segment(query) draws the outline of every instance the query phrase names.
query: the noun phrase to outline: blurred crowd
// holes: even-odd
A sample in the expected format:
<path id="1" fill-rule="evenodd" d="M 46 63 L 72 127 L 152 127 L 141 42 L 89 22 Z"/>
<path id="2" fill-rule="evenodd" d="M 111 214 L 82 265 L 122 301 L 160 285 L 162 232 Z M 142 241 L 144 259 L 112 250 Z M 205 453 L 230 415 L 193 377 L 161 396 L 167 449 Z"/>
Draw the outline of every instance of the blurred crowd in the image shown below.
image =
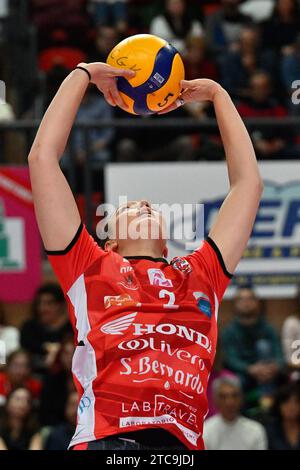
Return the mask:
<path id="1" fill-rule="evenodd" d="M 187 79 L 204 77 L 219 81 L 232 96 L 243 118 L 272 118 L 281 123 L 280 127 L 262 125 L 259 121 L 251 126 L 251 135 L 259 159 L 298 159 L 300 154 L 300 134 L 297 127 L 282 124 L 282 118 L 299 115 L 297 83 L 300 73 L 300 0 L 64 0 L 13 0 L 7 3 L 7 16 L 0 10 L 0 44 L 3 51 L 0 71 L 9 85 L 7 107 L 1 107 L 0 120 L 29 117 L 40 118 L 64 77 L 81 61 L 105 61 L 110 50 L 123 38 L 136 33 L 152 33 L 168 40 L 179 50 L 184 60 Z M 91 160 L 96 167 L 107 161 L 154 160 L 200 160 L 225 158 L 218 133 L 173 128 L 138 130 L 130 126 L 122 130 L 106 129 L 96 129 L 90 132 L 91 148 Z M 77 121 L 131 117 L 120 110 L 111 108 L 97 91 L 91 88 L 88 92 L 78 114 Z M 171 117 L 178 118 L 192 117 L 200 121 L 214 116 L 213 107 L 207 103 L 196 103 L 174 112 Z M 85 161 L 86 153 L 85 141 L 81 131 L 76 131 L 72 148 L 79 165 Z M 68 160 L 70 150 L 66 150 L 65 162 Z M 154 115 L 146 118 L 150 121 L 158 117 Z"/>
<path id="2" fill-rule="evenodd" d="M 207 449 L 212 450 L 234 449 L 249 450 L 269 449 L 280 450 L 300 450 L 300 288 L 296 300 L 297 310 L 285 319 L 281 331 L 277 331 L 268 321 L 261 302 L 250 288 L 243 288 L 237 291 L 233 304 L 232 318 L 221 332 L 214 368 L 210 378 L 208 391 L 209 413 L 204 424 L 204 436 Z M 0 340 L 5 342 L 8 354 L 6 363 L 0 370 L 0 449 L 33 449 L 65 450 L 75 429 L 77 409 L 77 397 L 72 380 L 71 370 L 74 345 L 72 330 L 66 311 L 64 297 L 59 286 L 54 283 L 46 283 L 38 289 L 32 305 L 32 315 L 19 329 L 5 324 L 4 315 L 0 311 Z"/>

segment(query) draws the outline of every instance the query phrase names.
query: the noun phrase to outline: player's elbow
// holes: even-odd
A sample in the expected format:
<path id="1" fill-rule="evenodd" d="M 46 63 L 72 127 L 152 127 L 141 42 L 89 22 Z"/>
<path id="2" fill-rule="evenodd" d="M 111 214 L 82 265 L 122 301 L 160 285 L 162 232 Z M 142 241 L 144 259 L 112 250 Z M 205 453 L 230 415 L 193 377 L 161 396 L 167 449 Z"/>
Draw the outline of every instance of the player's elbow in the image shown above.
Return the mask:
<path id="1" fill-rule="evenodd" d="M 264 183 L 262 178 L 259 174 L 255 179 L 253 183 L 253 186 L 257 194 L 260 196 L 262 195 L 264 188 Z"/>
<path id="2" fill-rule="evenodd" d="M 54 161 L 58 162 L 59 159 L 55 152 L 49 150 L 44 147 L 39 145 L 40 144 L 33 144 L 33 145 L 28 156 L 28 163 L 30 168 L 32 166 L 43 165 L 48 162 L 52 162 Z"/>
<path id="3" fill-rule="evenodd" d="M 39 144 L 35 143 L 34 142 L 29 153 L 28 158 L 28 162 L 29 166 L 36 163 L 41 160 L 41 156 L 42 152 Z"/>

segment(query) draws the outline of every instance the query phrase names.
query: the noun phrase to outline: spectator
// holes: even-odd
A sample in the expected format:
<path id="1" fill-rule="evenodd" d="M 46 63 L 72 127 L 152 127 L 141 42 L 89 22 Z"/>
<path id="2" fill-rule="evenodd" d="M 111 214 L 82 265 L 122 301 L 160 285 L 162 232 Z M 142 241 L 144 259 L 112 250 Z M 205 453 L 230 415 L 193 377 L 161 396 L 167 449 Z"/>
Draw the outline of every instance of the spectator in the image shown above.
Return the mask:
<path id="1" fill-rule="evenodd" d="M 119 33 L 123 34 L 127 31 L 128 27 L 128 11 L 127 0 L 90 0 L 94 21 L 97 26 L 111 26 L 115 28 Z"/>
<path id="2" fill-rule="evenodd" d="M 267 427 L 269 446 L 269 450 L 300 450 L 300 398 L 299 383 L 297 384 L 291 384 L 287 385 L 283 388 L 279 389 L 275 396 L 275 400 L 273 406 L 273 415 L 274 421 L 270 423 Z"/>
<path id="3" fill-rule="evenodd" d="M 223 53 L 219 60 L 221 79 L 221 84 L 232 96 L 241 98 L 249 96 L 250 90 L 250 81 L 251 77 L 258 69 L 266 72 L 273 76 L 276 74 L 276 60 L 272 51 L 262 49 L 260 30 L 255 26 L 247 25 L 242 28 L 238 42 L 231 47 L 231 49 Z"/>
<path id="4" fill-rule="evenodd" d="M 242 399 L 242 394 L 241 385 L 239 379 L 235 377 L 224 377 L 215 380 L 213 388 L 216 405 L 219 413 L 205 421 L 203 434 L 206 450 L 265 450 L 267 447 L 266 433 L 262 425 L 241 415 Z"/>
<path id="5" fill-rule="evenodd" d="M 222 0 L 222 7 L 207 18 L 206 26 L 206 30 L 208 43 L 211 49 L 216 52 L 222 52 L 229 47 L 231 43 L 238 41 L 243 26 L 247 24 L 251 23 L 251 18 L 245 15 L 239 11 L 239 6 L 240 0 Z"/>
<path id="6" fill-rule="evenodd" d="M 65 422 L 63 422 L 52 429 L 46 441 L 45 450 L 67 450 L 68 447 L 76 428 L 77 415 L 78 399 L 77 391 L 73 391 L 68 394 L 65 410 Z"/>
<path id="7" fill-rule="evenodd" d="M 33 401 L 30 392 L 25 388 L 20 387 L 11 392 L 7 400 L 3 416 L 0 423 L 0 450 L 41 450 L 41 439 L 33 408 Z"/>
<path id="8" fill-rule="evenodd" d="M 44 380 L 44 385 L 41 393 L 40 406 L 40 420 L 42 425 L 55 425 L 59 424 L 63 421 L 68 394 L 75 389 L 74 388 L 71 372 L 72 364 L 72 359 L 74 351 L 74 341 L 71 336 L 67 336 L 63 341 L 53 365 Z M 54 396 L 56 400 L 52 400 Z"/>
<path id="9" fill-rule="evenodd" d="M 223 362 L 223 356 L 221 348 L 217 348 L 213 369 L 211 374 L 209 380 L 207 391 L 207 396 L 209 408 L 209 413 L 208 411 L 207 418 L 215 415 L 218 411 L 216 405 L 213 395 L 214 384 L 216 380 L 220 378 L 229 377 L 237 377 L 233 373 L 228 370 L 224 369 Z"/>
<path id="10" fill-rule="evenodd" d="M 185 0 L 165 0 L 165 8 L 161 15 L 154 17 L 150 25 L 150 33 L 158 36 L 169 42 L 180 52 L 184 52 L 185 42 L 188 37 L 201 37 L 203 33 L 203 29 L 199 20 L 192 17 L 188 10 Z"/>
<path id="11" fill-rule="evenodd" d="M 273 92 L 273 85 L 269 74 L 262 71 L 258 71 L 251 76 L 250 83 L 250 92 L 249 97 L 242 100 L 237 104 L 237 108 L 240 114 L 243 118 L 258 118 L 262 117 L 283 118 L 287 116 L 287 110 L 276 98 Z M 268 130 L 262 130 L 259 126 L 253 127 L 251 135 L 258 157 L 267 159 L 276 159 L 286 157 L 295 158 L 299 155 L 299 151 L 296 146 L 295 136 L 289 126 L 282 127 L 275 132 L 271 126 Z"/>
<path id="12" fill-rule="evenodd" d="M 20 347 L 19 330 L 15 327 L 6 325 L 3 305 L 0 302 L 0 341 L 3 341 L 5 345 L 5 350 L 6 356 L 10 356 L 9 355 Z M 1 110 L 1 105 L 0 108 Z"/>
<path id="13" fill-rule="evenodd" d="M 186 52 L 184 56 L 184 60 L 185 70 L 186 79 L 190 80 L 200 78 L 207 78 L 218 81 L 218 71 L 216 65 L 209 55 L 206 43 L 203 37 L 200 38 L 192 37 L 187 39 L 186 44 Z"/>
<path id="14" fill-rule="evenodd" d="M 286 46 L 288 46 L 294 43 L 300 31 L 300 12 L 298 2 L 297 0 L 276 0 L 272 16 L 270 19 L 262 23 L 263 39 L 264 47 L 277 50 L 279 52 Z"/>
<path id="15" fill-rule="evenodd" d="M 300 364 L 298 364 L 293 360 L 292 356 L 295 351 L 295 344 L 299 349 L 300 343 L 300 285 L 299 285 L 296 299 L 297 303 L 297 311 L 292 315 L 288 316 L 285 320 L 283 324 L 281 333 L 282 343 L 283 350 L 286 362 L 292 370 L 300 370 Z"/>
<path id="16" fill-rule="evenodd" d="M 239 8 L 240 12 L 251 17 L 253 21 L 257 22 L 267 20 L 271 16 L 274 4 L 274 0 L 244 0 L 241 4 Z"/>
<path id="17" fill-rule="evenodd" d="M 0 373 L 0 402 L 1 404 L 5 403 L 7 396 L 14 390 L 21 387 L 24 387 L 30 391 L 33 399 L 38 399 L 40 394 L 42 385 L 40 381 L 32 376 L 32 372 L 30 356 L 25 350 L 15 350 L 8 358 L 5 370 Z"/>
<path id="18" fill-rule="evenodd" d="M 90 87 L 87 91 L 82 101 L 76 117 L 75 123 L 79 122 L 92 121 L 96 122 L 102 119 L 112 120 L 113 116 L 113 108 L 110 106 L 99 92 L 96 87 Z M 114 134 L 113 128 L 109 127 L 90 129 L 88 133 L 90 144 L 90 151 L 89 156 L 91 164 L 95 168 L 99 168 L 103 162 L 111 160 L 111 151 L 110 147 Z M 73 130 L 73 138 L 71 142 L 70 147 L 74 153 L 75 159 L 80 166 L 86 161 L 87 155 L 87 151 L 84 132 L 81 130 Z M 62 164 L 65 165 L 70 157 L 67 152 Z"/>
<path id="19" fill-rule="evenodd" d="M 246 398 L 249 405 L 254 405 L 261 404 L 263 399 L 268 399 L 273 392 L 274 388 L 280 377 L 280 372 L 283 365 L 283 361 L 279 338 L 270 324 L 265 320 L 260 311 L 260 305 L 259 301 L 252 290 L 248 288 L 243 288 L 238 291 L 234 305 L 236 317 L 224 330 L 222 336 L 222 345 L 224 357 L 224 366 L 239 376 L 241 380 L 244 390 L 247 394 Z"/>
<path id="20" fill-rule="evenodd" d="M 58 285 L 54 283 L 50 283 L 43 285 L 37 292 L 33 304 L 33 318 L 25 322 L 21 330 L 21 344 L 23 348 L 32 353 L 34 370 L 38 370 L 40 372 L 44 372 L 46 368 L 51 366 L 64 336 L 72 331 L 65 309 L 65 302 L 63 293 Z"/>
<path id="21" fill-rule="evenodd" d="M 96 35 L 93 46 L 89 53 L 87 62 L 106 62 L 108 56 L 111 51 L 114 47 L 119 41 L 119 36 L 116 30 L 109 26 L 102 26 L 97 28 Z"/>

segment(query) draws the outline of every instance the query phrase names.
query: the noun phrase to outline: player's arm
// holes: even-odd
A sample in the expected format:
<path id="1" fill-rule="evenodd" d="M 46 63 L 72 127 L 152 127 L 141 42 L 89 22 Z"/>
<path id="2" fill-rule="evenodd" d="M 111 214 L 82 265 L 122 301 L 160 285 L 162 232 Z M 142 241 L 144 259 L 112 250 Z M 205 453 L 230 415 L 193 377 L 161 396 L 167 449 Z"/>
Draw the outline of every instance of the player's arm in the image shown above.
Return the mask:
<path id="1" fill-rule="evenodd" d="M 87 73 L 79 69 L 74 69 L 63 82 L 46 112 L 42 120 L 28 158 L 33 196 L 37 220 L 43 241 L 47 250 L 64 250 L 73 238 L 80 224 L 80 216 L 71 190 L 59 166 L 59 162 L 65 148 L 68 138 L 71 129 L 81 102 L 89 83 L 89 77 Z M 123 76 L 130 79 L 135 74 L 130 70 L 118 69 L 103 63 L 92 63 L 90 64 L 79 64 L 88 70 L 91 76 L 91 83 L 95 84 L 104 95 L 105 99 L 113 106 L 117 104 L 125 106 L 117 90 L 115 76 Z"/>
<path id="2" fill-rule="evenodd" d="M 221 253 L 226 267 L 229 272 L 233 272 L 243 254 L 252 230 L 263 188 L 262 180 L 260 176 L 255 154 L 251 140 L 244 124 L 228 94 L 218 83 L 207 79 L 198 79 L 200 80 L 182 81 L 184 91 L 182 95 L 182 102 L 178 101 L 177 105 L 187 102 L 198 101 L 213 101 L 217 120 L 225 150 L 230 184 L 230 190 L 209 233 L 210 238 L 214 241 Z M 175 109 L 176 104 L 167 110 Z"/>

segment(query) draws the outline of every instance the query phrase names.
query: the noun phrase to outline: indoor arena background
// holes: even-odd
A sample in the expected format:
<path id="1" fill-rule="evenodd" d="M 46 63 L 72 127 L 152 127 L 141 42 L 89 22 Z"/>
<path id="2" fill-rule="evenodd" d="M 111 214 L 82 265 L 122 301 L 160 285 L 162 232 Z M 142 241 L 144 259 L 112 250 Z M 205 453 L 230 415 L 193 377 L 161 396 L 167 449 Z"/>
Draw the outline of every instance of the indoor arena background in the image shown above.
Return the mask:
<path id="1" fill-rule="evenodd" d="M 251 134 L 265 183 L 265 190 L 250 243 L 219 311 L 220 340 L 208 395 L 210 404 L 209 420 L 219 415 L 223 420 L 213 420 L 207 428 L 206 443 L 208 449 L 238 448 L 242 445 L 237 434 L 230 442 L 215 440 L 226 417 L 231 416 L 238 421 L 240 414 L 249 418 L 247 432 L 257 434 L 257 448 L 282 449 L 300 449 L 300 403 L 299 399 L 300 341 L 300 91 L 300 1 L 294 0 L 185 0 L 122 0 L 0 0 L 0 335 L 0 449 L 66 449 L 75 428 L 77 399 L 73 388 L 70 370 L 74 346 L 63 297 L 43 252 L 35 221 L 26 161 L 29 149 L 42 116 L 64 77 L 80 62 L 105 61 L 108 53 L 120 39 L 133 34 L 150 32 L 168 40 L 178 48 L 184 60 L 187 79 L 206 77 L 220 82 L 230 93 Z M 212 108 L 207 103 L 187 106 L 168 115 L 136 118 L 106 104 L 99 92 L 91 88 L 82 104 L 62 162 L 65 173 L 75 194 L 83 219 L 92 234 L 99 220 L 95 210 L 101 202 L 116 203 L 120 194 L 133 198 L 145 197 L 157 203 L 206 203 L 205 229 L 226 194 L 226 169 L 223 152 Z M 250 375 L 256 362 L 264 363 L 263 377 Z M 185 2 L 186 12 L 173 19 Z M 10 403 L 17 398 L 20 406 L 18 410 Z M 182 248 L 171 243 L 171 252 Z"/>

